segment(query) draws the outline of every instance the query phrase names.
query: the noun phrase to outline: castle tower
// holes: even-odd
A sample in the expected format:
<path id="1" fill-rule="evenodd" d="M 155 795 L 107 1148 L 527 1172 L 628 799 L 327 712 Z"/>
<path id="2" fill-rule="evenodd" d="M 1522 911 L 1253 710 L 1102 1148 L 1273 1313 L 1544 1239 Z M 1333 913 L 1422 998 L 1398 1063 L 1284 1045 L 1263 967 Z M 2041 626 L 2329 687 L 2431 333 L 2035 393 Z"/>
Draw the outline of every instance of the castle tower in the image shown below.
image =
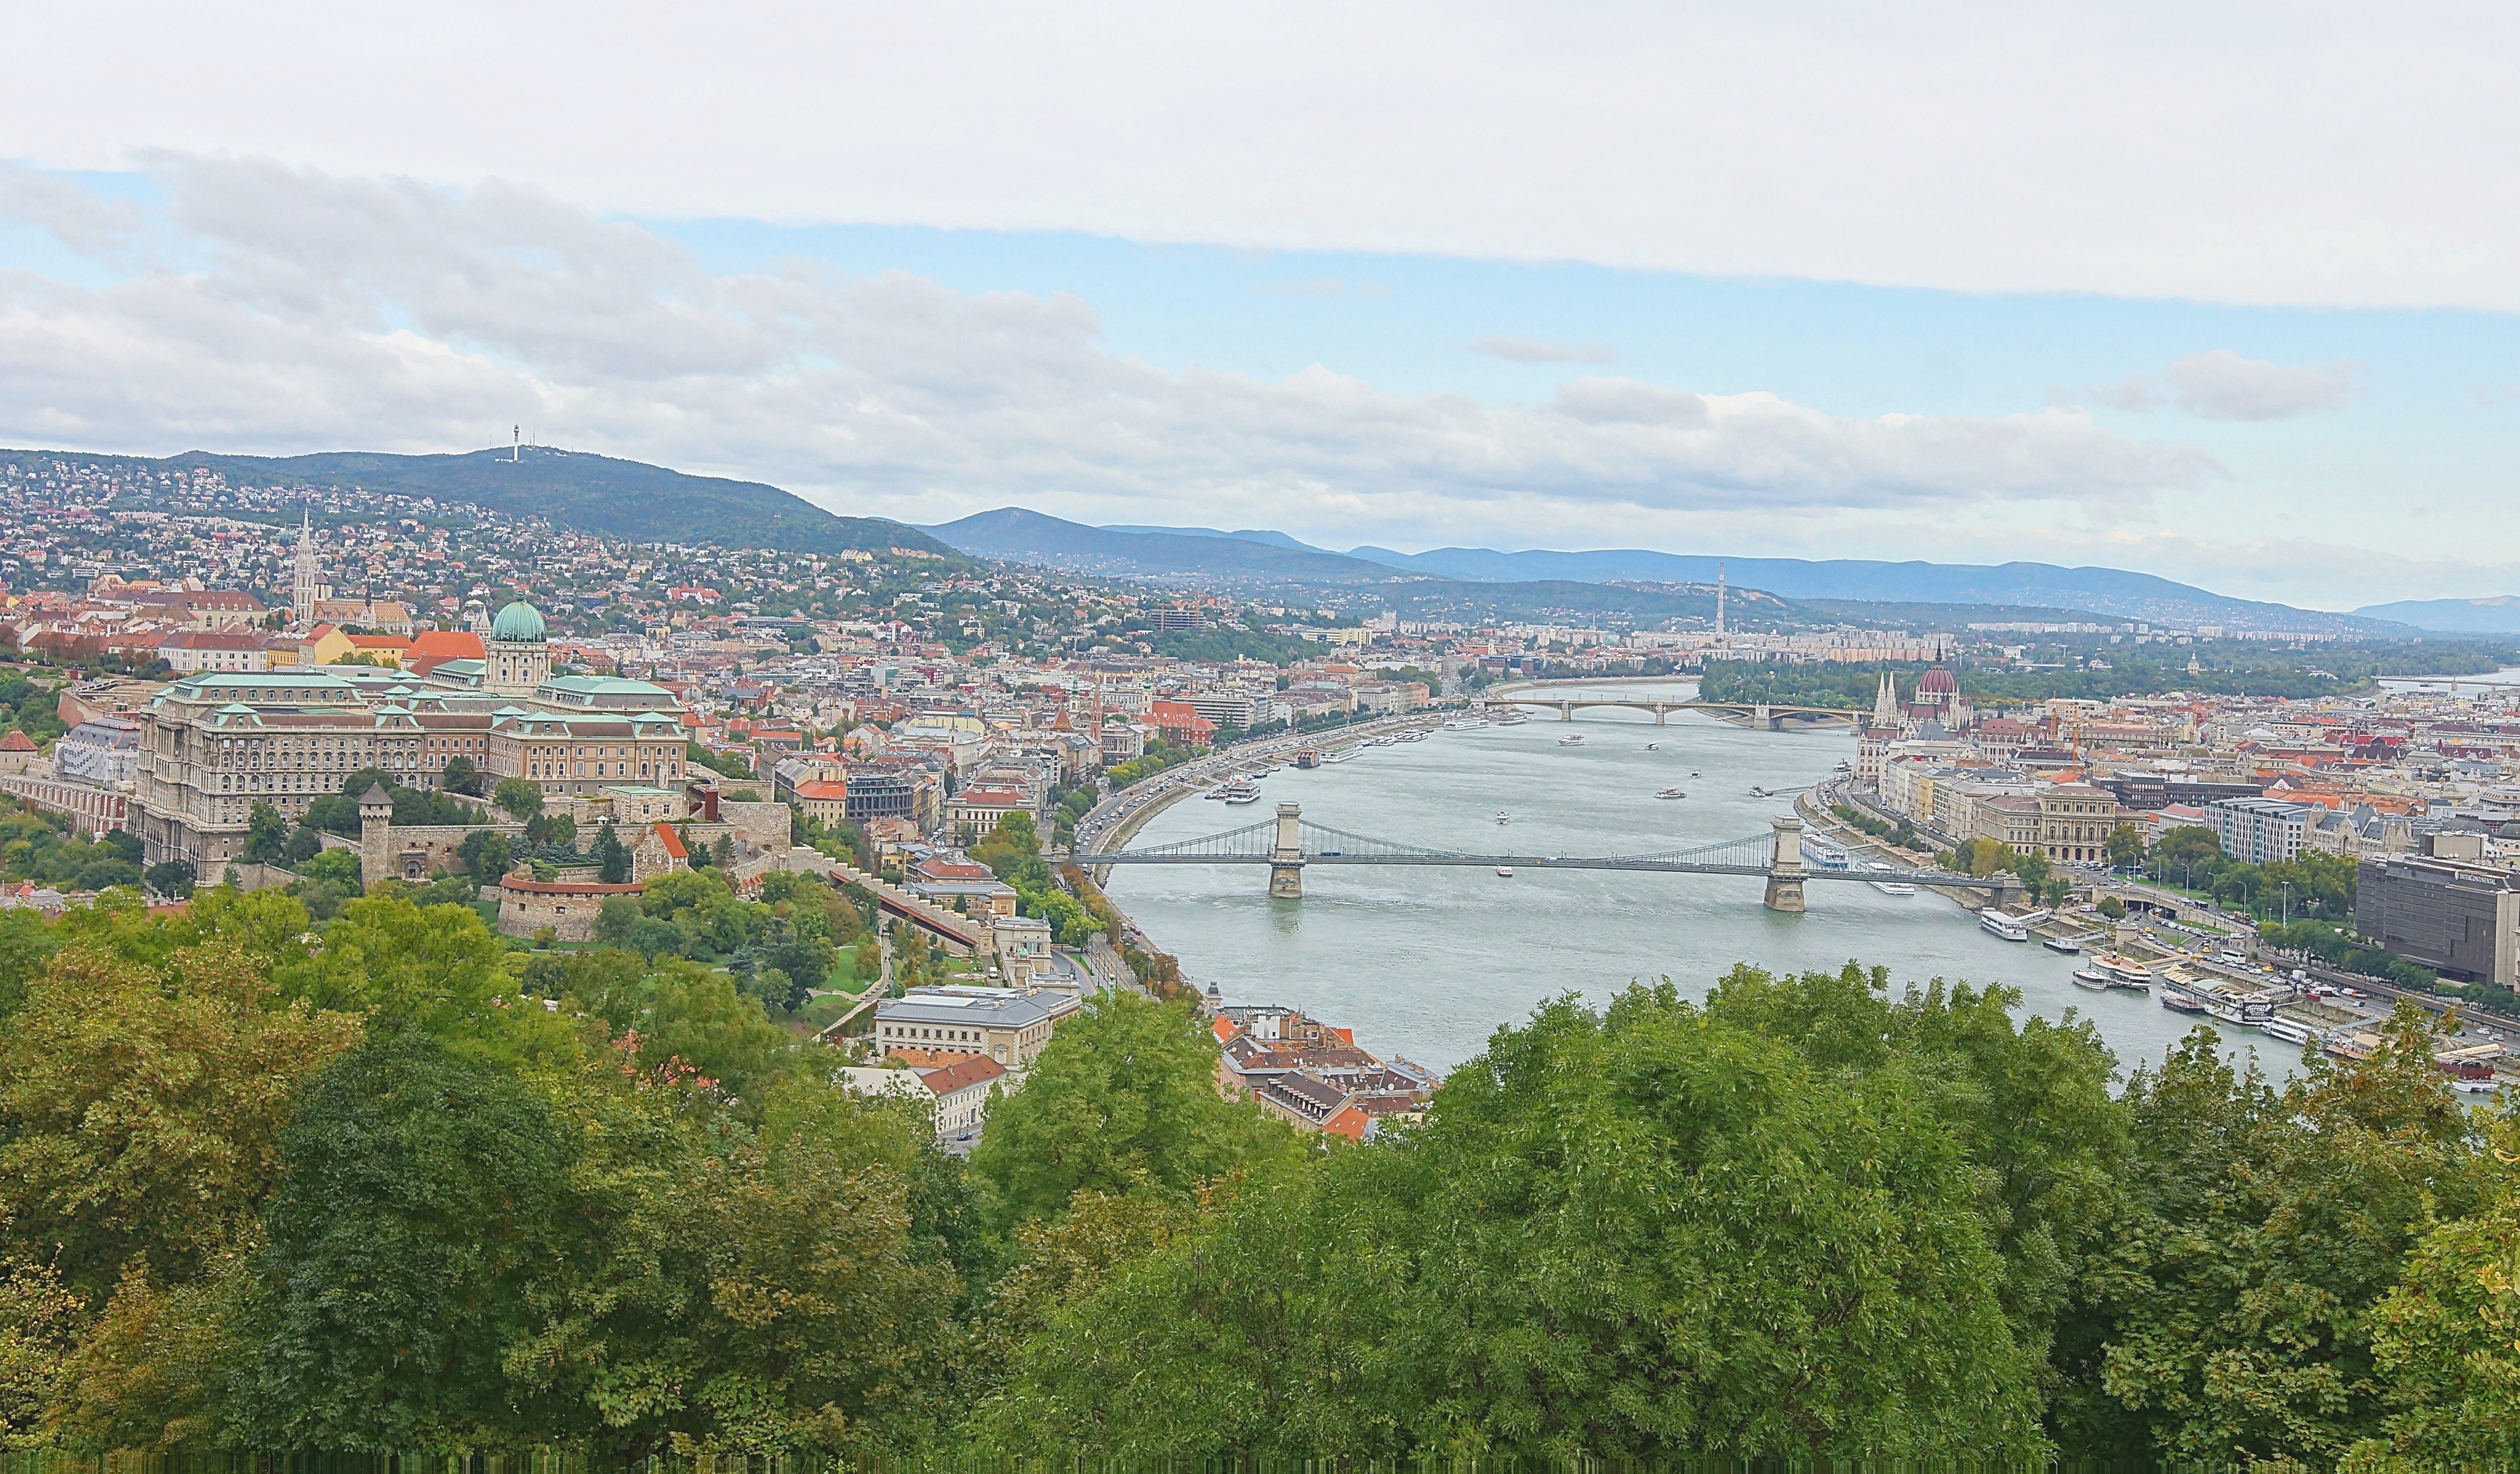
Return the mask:
<path id="1" fill-rule="evenodd" d="M 505 605 L 494 619 L 485 645 L 484 689 L 492 693 L 512 697 L 528 697 L 549 679 L 551 664 L 544 618 L 532 605 L 519 601 Z"/>
<path id="2" fill-rule="evenodd" d="M 311 533 L 311 508 L 302 511 L 301 535 L 295 547 L 292 597 L 292 616 L 296 627 L 302 630 L 311 629 L 315 621 L 315 608 L 318 597 L 320 571 Z"/>

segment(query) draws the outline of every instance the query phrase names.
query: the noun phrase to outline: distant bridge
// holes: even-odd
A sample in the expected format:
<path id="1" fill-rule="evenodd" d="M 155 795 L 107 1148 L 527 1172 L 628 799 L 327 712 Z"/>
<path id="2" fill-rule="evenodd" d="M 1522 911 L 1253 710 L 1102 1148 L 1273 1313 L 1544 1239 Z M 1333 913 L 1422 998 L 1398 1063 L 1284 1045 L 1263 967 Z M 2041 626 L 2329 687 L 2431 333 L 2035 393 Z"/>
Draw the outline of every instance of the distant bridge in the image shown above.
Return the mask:
<path id="1" fill-rule="evenodd" d="M 1616 707 L 1652 713 L 1657 725 L 1666 725 L 1668 714 L 1681 711 L 1703 711 L 1770 730 L 1780 730 L 1789 722 L 1808 725 L 1829 722 L 1859 723 L 1868 714 L 1855 709 L 1747 701 L 1665 700 L 1640 697 L 1593 696 L 1502 695 L 1485 697 L 1484 707 L 1516 706 L 1556 712 L 1561 721 L 1573 721 L 1575 712 L 1592 708 Z"/>
<path id="2" fill-rule="evenodd" d="M 1301 899 L 1303 869 L 1313 866 L 1363 865 L 1534 869 L 1566 869 L 1762 876 L 1766 879 L 1765 904 L 1774 911 L 1804 911 L 1803 883 L 1808 880 L 1889 882 L 1987 891 L 1999 900 L 2018 892 L 2020 882 L 2013 875 L 1974 876 L 1933 869 L 1841 870 L 1811 868 L 1802 852 L 1803 822 L 1791 816 L 1771 820 L 1771 832 L 1672 851 L 1623 856 L 1556 856 L 1454 852 L 1363 835 L 1302 821 L 1299 803 L 1280 803 L 1274 819 L 1192 839 L 1116 851 L 1080 853 L 1071 858 L 1081 865 L 1098 869 L 1117 865 L 1266 865 L 1273 898 Z"/>

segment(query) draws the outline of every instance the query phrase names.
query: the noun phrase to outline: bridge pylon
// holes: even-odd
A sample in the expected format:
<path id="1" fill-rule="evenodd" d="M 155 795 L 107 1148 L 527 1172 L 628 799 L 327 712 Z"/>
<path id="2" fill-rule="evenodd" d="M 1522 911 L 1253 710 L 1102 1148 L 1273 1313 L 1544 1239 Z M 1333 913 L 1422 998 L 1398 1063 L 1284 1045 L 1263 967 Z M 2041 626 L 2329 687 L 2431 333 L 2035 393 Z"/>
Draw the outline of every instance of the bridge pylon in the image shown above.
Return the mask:
<path id="1" fill-rule="evenodd" d="M 1772 847 L 1763 904 L 1770 910 L 1789 914 L 1802 914 L 1806 909 L 1804 891 L 1805 869 L 1801 847 L 1803 826 L 1800 818 L 1788 815 L 1772 819 Z"/>
<path id="2" fill-rule="evenodd" d="M 1574 706 L 1571 699 L 1561 699 L 1558 704 L 1561 722 L 1572 722 Z"/>
<path id="3" fill-rule="evenodd" d="M 1303 859 L 1300 838 L 1300 804 L 1281 801 L 1276 807 L 1276 824 L 1270 859 L 1269 896 L 1274 899 L 1300 900 L 1303 894 L 1302 881 Z"/>

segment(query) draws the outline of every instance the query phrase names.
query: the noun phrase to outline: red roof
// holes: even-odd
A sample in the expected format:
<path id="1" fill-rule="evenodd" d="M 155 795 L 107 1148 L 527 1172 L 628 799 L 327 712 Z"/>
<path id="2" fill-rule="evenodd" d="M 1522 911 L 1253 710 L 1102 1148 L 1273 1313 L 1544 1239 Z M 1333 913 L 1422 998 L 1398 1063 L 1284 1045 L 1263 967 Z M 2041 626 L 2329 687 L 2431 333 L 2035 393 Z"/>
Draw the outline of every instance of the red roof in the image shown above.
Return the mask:
<path id="1" fill-rule="evenodd" d="M 797 784 L 795 790 L 800 800 L 842 801 L 847 797 L 847 784 L 843 782 L 822 781 L 810 781 Z"/>
<path id="2" fill-rule="evenodd" d="M 985 1055 L 975 1054 L 947 1067 L 922 1073 L 922 1079 L 931 1093 L 940 1098 L 960 1090 L 993 1081 L 1007 1073 L 1004 1067 Z"/>
<path id="3" fill-rule="evenodd" d="M 461 659 L 486 660 L 486 648 L 478 636 L 468 631 L 431 630 L 424 632 L 411 642 L 403 665 L 417 675 L 425 675 L 445 661 Z"/>
<path id="4" fill-rule="evenodd" d="M 655 823 L 652 827 L 666 853 L 674 859 L 688 859 L 688 852 L 677 830 L 669 824 Z"/>
<path id="5" fill-rule="evenodd" d="M 30 752 L 39 750 L 36 745 L 22 730 L 12 729 L 0 736 L 0 751 L 17 752 Z"/>

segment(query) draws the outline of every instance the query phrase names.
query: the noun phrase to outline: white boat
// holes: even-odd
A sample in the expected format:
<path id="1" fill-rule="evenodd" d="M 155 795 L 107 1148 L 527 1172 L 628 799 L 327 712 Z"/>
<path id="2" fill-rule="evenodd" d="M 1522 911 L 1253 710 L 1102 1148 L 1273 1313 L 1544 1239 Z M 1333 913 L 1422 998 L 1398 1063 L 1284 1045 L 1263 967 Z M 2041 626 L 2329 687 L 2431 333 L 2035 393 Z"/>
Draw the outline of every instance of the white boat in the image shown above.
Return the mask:
<path id="1" fill-rule="evenodd" d="M 1702 779 L 1702 773 L 1697 770 L 1691 770 L 1689 777 L 1692 779 Z"/>
<path id="2" fill-rule="evenodd" d="M 1658 799 L 1675 800 L 1687 798 L 1685 791 L 1677 787 L 1667 787 L 1657 791 L 1654 796 Z"/>
<path id="3" fill-rule="evenodd" d="M 2498 1080 L 2489 1079 L 2460 1079 L 2452 1083 L 2453 1090 L 2460 1093 L 2486 1094 L 2495 1093 L 2500 1088 Z"/>
<path id="4" fill-rule="evenodd" d="M 1259 800 L 1262 795 L 1258 782 L 1247 778 L 1230 784 L 1224 794 L 1224 801 L 1231 805 L 1250 804 Z"/>
<path id="5" fill-rule="evenodd" d="M 1227 798 L 1231 784 L 1218 784 L 1202 794 L 1202 798 L 1212 800 L 1221 800 Z"/>
<path id="6" fill-rule="evenodd" d="M 2271 1016 L 2262 1025 L 2263 1032 L 2272 1038 L 2299 1046 L 2308 1047 L 2316 1037 L 2311 1027 L 2292 1019 Z"/>
<path id="7" fill-rule="evenodd" d="M 1507 811 L 1499 810 L 1494 817 L 1495 823 L 1501 826 L 1510 824 L 1510 816 Z"/>
<path id="8" fill-rule="evenodd" d="M 1558 745 L 1565 747 L 1580 747 L 1586 742 L 1583 734 L 1572 734 L 1558 739 Z"/>
<path id="9" fill-rule="evenodd" d="M 2093 965 L 2112 981 L 2110 985 L 2134 991 L 2148 991 L 2155 979 L 2151 970 L 2143 964 L 2115 952 L 2101 952 L 2092 959 Z"/>
<path id="10" fill-rule="evenodd" d="M 2094 991 L 2106 991 L 2110 985 L 2110 979 L 2106 974 L 2093 967 L 2075 968 L 2071 974 L 2071 979 L 2076 985 Z"/>
<path id="11" fill-rule="evenodd" d="M 1508 878 L 1512 878 L 1514 874 L 1513 869 L 1509 866 L 1501 866 L 1496 869 L 1496 873 L 1499 877 Z"/>
<path id="12" fill-rule="evenodd" d="M 2042 938 L 2043 945 L 2048 950 L 2066 955 L 2078 955 L 2082 949 L 2080 939 L 2050 935 Z"/>
<path id="13" fill-rule="evenodd" d="M 1643 745 L 1643 750 L 1648 751 L 1655 751 L 1659 749 L 1659 741 L 1650 741 Z"/>
<path id="14" fill-rule="evenodd" d="M 2030 941 L 2030 931 L 2027 923 L 2020 918 L 1990 909 L 1979 913 L 1979 923 L 1982 929 L 2006 941 L 2025 942 Z"/>
<path id="15" fill-rule="evenodd" d="M 1885 895 L 1898 896 L 1913 896 L 1916 892 L 1916 887 L 1910 883 L 1886 880 L 1874 880 L 1868 882 L 1875 890 Z"/>

